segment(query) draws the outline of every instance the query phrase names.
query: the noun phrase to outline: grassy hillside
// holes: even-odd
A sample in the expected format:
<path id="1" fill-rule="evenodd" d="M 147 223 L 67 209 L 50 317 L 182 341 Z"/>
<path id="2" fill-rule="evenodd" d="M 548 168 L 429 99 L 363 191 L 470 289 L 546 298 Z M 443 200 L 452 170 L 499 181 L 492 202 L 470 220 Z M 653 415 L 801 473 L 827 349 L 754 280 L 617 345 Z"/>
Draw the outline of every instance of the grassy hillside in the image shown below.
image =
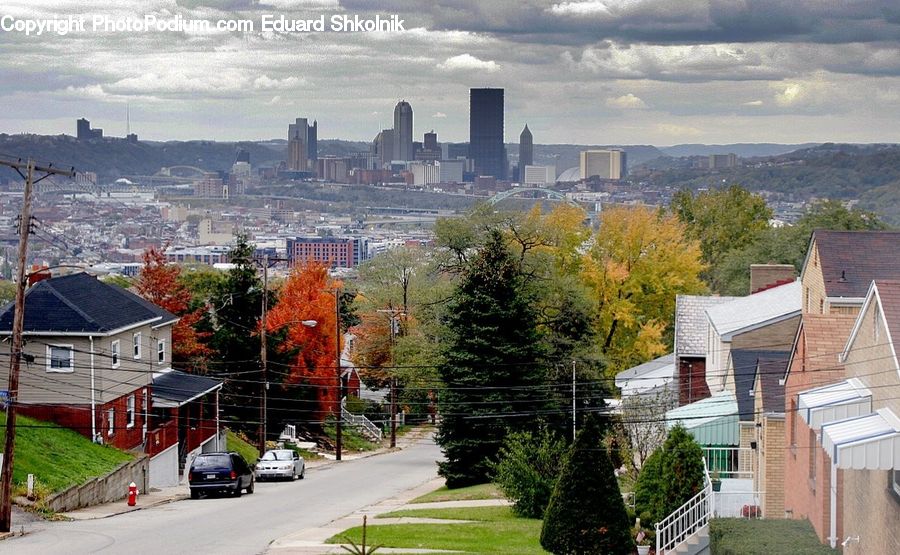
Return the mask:
<path id="1" fill-rule="evenodd" d="M 87 438 L 77 433 L 51 423 L 20 416 L 17 419 L 17 428 L 13 477 L 15 484 L 25 484 L 29 473 L 34 474 L 39 484 L 51 492 L 60 491 L 70 486 L 83 483 L 91 478 L 106 474 L 123 462 L 133 459 L 131 454 L 111 447 L 94 444 Z M 5 441 L 5 432 L 6 416 L 4 412 L 0 417 L 0 442 Z"/>
<path id="2" fill-rule="evenodd" d="M 253 464 L 259 459 L 259 452 L 256 446 L 254 446 L 231 430 L 227 430 L 226 449 L 228 451 L 234 451 L 240 454 L 248 463 Z"/>

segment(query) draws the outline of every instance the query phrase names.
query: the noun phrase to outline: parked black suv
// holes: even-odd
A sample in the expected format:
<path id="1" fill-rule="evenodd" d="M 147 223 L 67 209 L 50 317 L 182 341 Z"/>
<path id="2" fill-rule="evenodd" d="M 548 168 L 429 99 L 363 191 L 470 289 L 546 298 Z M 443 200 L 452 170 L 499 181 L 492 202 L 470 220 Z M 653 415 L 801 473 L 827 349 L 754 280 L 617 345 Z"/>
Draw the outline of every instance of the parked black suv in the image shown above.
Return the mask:
<path id="1" fill-rule="evenodd" d="M 189 484 L 192 499 L 198 499 L 201 492 L 228 492 L 235 496 L 240 496 L 244 488 L 248 494 L 253 494 L 255 478 L 254 472 L 250 465 L 238 453 L 232 452 L 201 453 L 192 462 L 189 473 Z"/>

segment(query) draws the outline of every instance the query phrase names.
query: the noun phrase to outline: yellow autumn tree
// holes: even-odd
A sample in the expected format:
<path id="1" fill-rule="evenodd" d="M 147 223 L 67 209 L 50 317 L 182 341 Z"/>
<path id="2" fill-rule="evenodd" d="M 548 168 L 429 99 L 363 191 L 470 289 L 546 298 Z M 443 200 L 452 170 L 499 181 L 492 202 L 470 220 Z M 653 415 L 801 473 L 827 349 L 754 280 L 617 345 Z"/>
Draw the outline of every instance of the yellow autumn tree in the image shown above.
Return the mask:
<path id="1" fill-rule="evenodd" d="M 674 318 L 675 299 L 677 294 L 696 294 L 706 290 L 700 276 L 703 266 L 698 242 L 686 238 L 685 227 L 675 216 L 643 206 L 614 208 L 603 212 L 601 224 L 582 260 L 581 276 L 595 303 L 595 326 L 601 350 L 608 362 L 607 373 L 611 376 L 624 369 L 666 353 L 670 348 L 668 341 Z"/>

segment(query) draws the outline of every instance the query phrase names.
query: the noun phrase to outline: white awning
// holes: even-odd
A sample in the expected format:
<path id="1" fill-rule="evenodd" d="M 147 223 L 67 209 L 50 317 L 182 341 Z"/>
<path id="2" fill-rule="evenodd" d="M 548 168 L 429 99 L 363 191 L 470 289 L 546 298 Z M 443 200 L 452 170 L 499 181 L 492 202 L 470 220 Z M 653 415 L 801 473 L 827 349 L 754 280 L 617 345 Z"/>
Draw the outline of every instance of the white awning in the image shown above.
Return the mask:
<path id="1" fill-rule="evenodd" d="M 871 414 L 824 424 L 822 428 L 822 447 L 830 456 L 834 464 L 840 469 L 873 470 L 900 470 L 900 419 L 890 409 L 884 408 Z"/>
<path id="2" fill-rule="evenodd" d="M 804 391 L 798 394 L 798 409 L 801 416 L 810 428 L 817 430 L 826 423 L 863 415 L 871 413 L 871 393 L 858 378 L 850 378 L 841 382 Z"/>

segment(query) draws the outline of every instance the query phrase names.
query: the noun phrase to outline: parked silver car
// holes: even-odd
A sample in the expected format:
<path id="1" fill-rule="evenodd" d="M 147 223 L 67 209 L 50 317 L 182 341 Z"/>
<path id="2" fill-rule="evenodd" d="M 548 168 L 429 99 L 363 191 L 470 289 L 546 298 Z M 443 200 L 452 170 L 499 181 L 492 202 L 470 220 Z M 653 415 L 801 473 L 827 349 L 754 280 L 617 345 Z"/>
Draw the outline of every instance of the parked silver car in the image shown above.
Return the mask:
<path id="1" fill-rule="evenodd" d="M 305 460 L 296 452 L 289 449 L 274 449 L 266 451 L 256 465 L 256 476 L 257 480 L 272 479 L 286 479 L 293 480 L 298 477 L 303 480 L 305 473 Z"/>

